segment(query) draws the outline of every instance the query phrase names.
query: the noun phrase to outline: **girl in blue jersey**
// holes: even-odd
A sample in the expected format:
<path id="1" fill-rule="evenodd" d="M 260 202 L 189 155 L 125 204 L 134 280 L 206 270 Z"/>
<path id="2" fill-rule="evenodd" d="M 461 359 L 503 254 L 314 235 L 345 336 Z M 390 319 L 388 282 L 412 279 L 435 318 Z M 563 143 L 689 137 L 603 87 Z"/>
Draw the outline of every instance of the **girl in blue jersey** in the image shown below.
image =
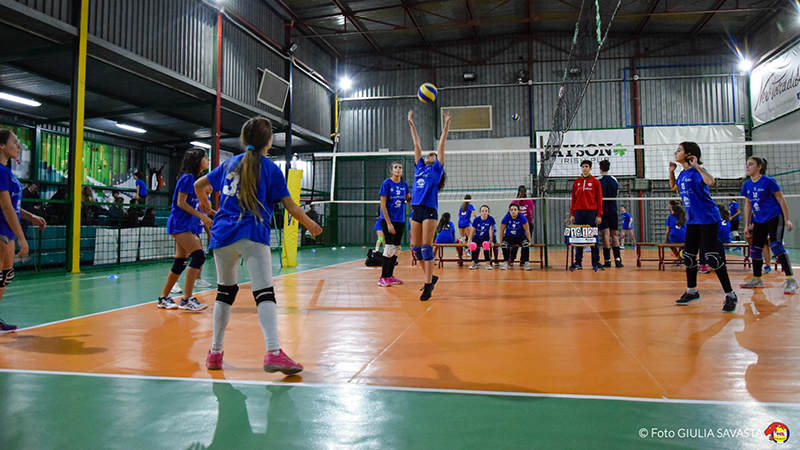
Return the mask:
<path id="1" fill-rule="evenodd" d="M 199 175 L 209 167 L 209 161 L 204 149 L 195 147 L 187 151 L 184 156 L 180 173 L 173 197 L 172 208 L 167 224 L 167 231 L 175 241 L 175 253 L 173 266 L 167 278 L 166 283 L 157 302 L 157 307 L 165 309 L 180 309 L 192 311 L 199 311 L 204 309 L 208 306 L 201 303 L 192 295 L 195 282 L 198 278 L 206 257 L 201 240 L 199 236 L 205 227 L 212 227 L 212 221 L 208 216 L 198 211 L 198 198 L 195 192 L 194 185 Z M 174 300 L 168 296 L 182 272 L 186 269 L 189 258 L 191 258 L 185 281 L 184 295 L 179 305 L 175 304 Z"/>
<path id="2" fill-rule="evenodd" d="M 665 243 L 684 243 L 686 234 L 686 213 L 680 205 L 680 201 L 674 200 L 670 202 L 670 207 L 671 213 L 666 222 Z M 670 247 L 671 250 L 676 258 L 679 258 L 679 252 L 677 247 Z M 681 260 L 677 260 L 675 264 L 679 264 Z"/>
<path id="3" fill-rule="evenodd" d="M 701 297 L 697 290 L 698 252 L 701 247 L 705 250 L 705 254 L 709 267 L 714 270 L 726 295 L 722 312 L 734 312 L 738 299 L 732 288 L 725 264 L 724 248 L 718 238 L 718 232 L 721 216 L 716 204 L 711 198 L 709 188 L 716 181 L 702 166 L 700 146 L 693 142 L 682 142 L 675 152 L 675 162 L 669 163 L 670 188 L 679 192 L 687 213 L 687 226 L 684 256 L 687 278 L 687 290 L 680 299 L 675 302 L 679 305 L 685 305 Z M 683 166 L 683 171 L 676 177 L 674 172 L 677 167 L 676 162 Z"/>
<path id="4" fill-rule="evenodd" d="M 377 239 L 375 247 L 375 252 L 379 252 L 382 245 L 386 246 L 385 245 L 385 237 L 382 226 L 381 221 L 382 223 L 382 215 L 380 205 L 378 208 L 378 215 L 376 219 L 373 229 L 377 235 Z"/>
<path id="5" fill-rule="evenodd" d="M 767 160 L 754 156 L 747 159 L 746 174 L 751 178 L 745 181 L 740 194 L 745 197 L 744 215 L 745 219 L 744 229 L 747 237 L 752 237 L 752 244 L 750 248 L 751 257 L 753 262 L 753 279 L 739 286 L 746 288 L 759 288 L 764 286 L 761 276 L 764 259 L 763 254 L 763 248 L 769 238 L 769 248 L 781 264 L 786 276 L 783 293 L 792 294 L 797 291 L 798 283 L 794 278 L 791 263 L 787 252 L 783 245 L 784 227 L 792 231 L 793 225 L 789 218 L 788 209 L 780 188 L 774 179 L 765 175 L 767 170 Z"/>
<path id="6" fill-rule="evenodd" d="M 385 241 L 384 247 L 382 273 L 378 285 L 385 287 L 397 284 L 403 283 L 393 275 L 399 253 L 400 253 L 403 234 L 406 226 L 405 219 L 405 204 L 411 200 L 411 191 L 403 176 L 403 167 L 401 162 L 393 162 L 390 166 L 391 176 L 384 181 L 380 190 L 380 205 L 381 227 Z"/>
<path id="7" fill-rule="evenodd" d="M 0 301 L 5 291 L 5 287 L 13 280 L 15 275 L 13 266 L 16 240 L 21 250 L 18 255 L 21 259 L 28 255 L 29 247 L 24 233 L 20 224 L 20 219 L 29 220 L 41 230 L 46 228 L 46 222 L 43 218 L 21 209 L 22 193 L 22 187 L 15 175 L 7 165 L 10 159 L 19 159 L 21 144 L 14 133 L 6 129 L 0 129 L 0 211 L 0 262 Z M 0 320 L 0 334 L 14 332 L 19 328 Z"/>
<path id="8" fill-rule="evenodd" d="M 455 226 L 451 220 L 450 213 L 446 212 L 442 214 L 436 229 L 436 237 L 433 243 L 444 244 L 453 244 L 456 242 L 455 235 Z"/>
<path id="9" fill-rule="evenodd" d="M 486 205 L 480 206 L 480 215 L 474 219 L 472 224 L 469 249 L 472 251 L 472 259 L 473 263 L 469 269 L 476 269 L 480 266 L 478 262 L 479 256 L 479 248 L 483 248 L 484 252 L 484 258 L 486 262 L 486 269 L 492 270 L 492 256 L 490 251 L 491 247 L 495 240 L 494 228 L 496 223 L 494 218 L 490 215 L 490 208 Z"/>
<path id="10" fill-rule="evenodd" d="M 268 119 L 257 117 L 249 120 L 243 125 L 240 139 L 246 151 L 231 158 L 195 183 L 195 189 L 200 199 L 200 209 L 206 213 L 211 212 L 211 205 L 203 193 L 208 186 L 221 193 L 218 208 L 212 227 L 209 248 L 214 250 L 218 282 L 218 292 L 214 307 L 212 344 L 206 362 L 207 369 L 222 369 L 224 335 L 238 290 L 238 260 L 242 257 L 249 273 L 253 295 L 257 306 L 257 315 L 263 334 L 267 351 L 262 368 L 271 373 L 295 374 L 303 370 L 303 366 L 295 362 L 280 349 L 277 326 L 277 305 L 273 286 L 270 241 L 270 225 L 274 208 L 278 202 L 315 237 L 322 232 L 321 227 L 306 215 L 290 196 L 284 176 L 278 166 L 267 158 L 267 153 L 272 144 L 272 126 Z"/>
<path id="11" fill-rule="evenodd" d="M 507 271 L 510 267 L 510 258 L 512 246 L 518 245 L 522 248 L 520 262 L 523 266 L 524 270 L 532 270 L 529 261 L 529 247 L 531 242 L 530 227 L 525 215 L 520 214 L 519 207 L 516 203 L 509 204 L 509 210 L 502 220 L 500 228 L 500 235 L 503 236 L 502 244 L 502 249 L 504 257 L 504 263 L 501 269 Z"/>
<path id="12" fill-rule="evenodd" d="M 145 176 L 141 171 L 137 171 L 134 175 L 136 189 L 136 193 L 133 198 L 138 199 L 139 203 L 144 204 L 148 195 L 148 191 L 147 186 L 144 180 Z"/>
<path id="13" fill-rule="evenodd" d="M 625 248 L 624 243 L 626 234 L 630 237 L 631 241 L 635 243 L 635 239 L 633 231 L 633 224 L 632 217 L 624 205 L 620 207 L 621 214 L 620 216 L 622 223 L 622 230 L 620 236 L 620 249 L 624 250 Z"/>
<path id="14" fill-rule="evenodd" d="M 462 204 L 459 210 L 458 224 L 459 234 L 459 240 L 462 242 L 466 242 L 468 238 L 471 222 L 477 215 L 474 206 L 468 201 L 471 200 L 471 195 L 467 194 L 464 198 L 465 201 Z"/>
<path id="15" fill-rule="evenodd" d="M 430 152 L 423 158 L 419 137 L 413 121 L 413 111 L 408 112 L 408 122 L 410 126 L 415 150 L 415 176 L 411 203 L 413 208 L 411 218 L 412 251 L 419 262 L 425 273 L 426 280 L 420 300 L 425 301 L 430 299 L 434 286 L 438 278 L 433 275 L 433 244 L 438 217 L 438 193 L 444 186 L 446 178 L 444 171 L 445 145 L 451 120 L 451 115 L 444 113 L 445 122 L 438 146 L 437 152 Z"/>

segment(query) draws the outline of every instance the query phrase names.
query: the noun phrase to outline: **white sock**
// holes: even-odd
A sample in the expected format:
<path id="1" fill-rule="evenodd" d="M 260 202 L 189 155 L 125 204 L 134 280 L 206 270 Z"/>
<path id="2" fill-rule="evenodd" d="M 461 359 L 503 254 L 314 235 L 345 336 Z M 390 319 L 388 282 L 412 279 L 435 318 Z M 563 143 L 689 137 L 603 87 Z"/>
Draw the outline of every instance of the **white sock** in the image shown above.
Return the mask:
<path id="1" fill-rule="evenodd" d="M 280 348 L 278 335 L 277 316 L 277 307 L 275 302 L 269 301 L 264 301 L 259 304 L 257 309 L 259 322 L 264 336 L 266 348 L 268 351 L 278 349 Z"/>
<path id="2" fill-rule="evenodd" d="M 216 301 L 214 305 L 213 318 L 213 331 L 211 351 L 217 353 L 223 352 L 224 334 L 230 318 L 231 310 L 232 306 L 226 303 Z"/>
<path id="3" fill-rule="evenodd" d="M 687 288 L 687 293 L 691 294 L 698 293 L 697 288 Z"/>

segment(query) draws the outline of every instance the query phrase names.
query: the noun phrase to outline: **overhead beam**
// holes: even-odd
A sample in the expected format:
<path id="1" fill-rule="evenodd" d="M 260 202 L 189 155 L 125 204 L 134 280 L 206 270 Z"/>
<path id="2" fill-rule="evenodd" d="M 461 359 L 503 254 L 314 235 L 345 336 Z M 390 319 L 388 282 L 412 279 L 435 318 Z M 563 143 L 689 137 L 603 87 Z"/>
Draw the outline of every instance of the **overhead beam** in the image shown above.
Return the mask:
<path id="1" fill-rule="evenodd" d="M 651 15 L 655 10 L 657 6 L 660 2 L 660 0 L 651 0 L 651 1 L 647 9 L 647 14 L 642 20 L 637 27 L 633 34 L 639 37 L 652 16 Z"/>
<path id="2" fill-rule="evenodd" d="M 350 20 L 364 39 L 376 50 L 378 54 L 382 55 L 384 54 L 383 50 L 379 47 L 369 35 L 369 33 L 360 21 L 355 15 L 351 8 L 341 0 L 331 0 L 340 10 L 345 17 Z"/>
<path id="3" fill-rule="evenodd" d="M 311 26 L 309 25 L 282 0 L 272 0 L 282 8 L 298 26 L 310 35 L 311 37 L 320 42 L 326 47 L 333 52 L 336 57 L 340 59 L 343 57 L 341 53 Z"/>
<path id="4" fill-rule="evenodd" d="M 423 30 L 421 28 L 409 6 L 405 0 L 401 0 L 401 4 L 404 10 L 406 15 L 409 17 L 417 32 L 424 44 L 425 48 L 429 48 L 432 47 L 430 43 L 424 34 Z"/>
<path id="5" fill-rule="evenodd" d="M 700 32 L 705 25 L 709 22 L 716 12 L 721 9 L 726 0 L 718 0 L 714 7 L 712 8 L 712 12 L 706 13 L 702 19 L 697 23 L 693 29 L 690 34 L 691 37 L 696 37 Z"/>
<path id="6" fill-rule="evenodd" d="M 475 19 L 470 2 L 470 0 L 465 0 L 465 7 L 468 17 L 469 22 L 472 23 L 472 28 L 474 39 L 478 40 L 479 36 L 477 27 L 475 24 Z"/>

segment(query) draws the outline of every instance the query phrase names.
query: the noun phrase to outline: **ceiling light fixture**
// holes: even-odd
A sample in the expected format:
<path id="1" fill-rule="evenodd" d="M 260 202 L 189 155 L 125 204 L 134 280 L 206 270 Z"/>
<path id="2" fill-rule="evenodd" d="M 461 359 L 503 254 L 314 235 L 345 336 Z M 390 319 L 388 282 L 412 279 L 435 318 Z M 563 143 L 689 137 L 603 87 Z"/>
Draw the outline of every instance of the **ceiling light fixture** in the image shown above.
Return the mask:
<path id="1" fill-rule="evenodd" d="M 197 141 L 193 141 L 189 143 L 191 144 L 191 145 L 207 149 L 211 149 L 211 145 Z"/>
<path id="2" fill-rule="evenodd" d="M 0 92 L 0 98 L 10 101 L 30 106 L 37 107 L 41 105 L 41 103 L 33 100 L 17 96 L 2 92 Z"/>
<path id="3" fill-rule="evenodd" d="M 116 123 L 116 126 L 123 129 L 134 132 L 139 133 L 146 133 L 146 130 L 144 129 L 132 126 L 119 123 Z"/>

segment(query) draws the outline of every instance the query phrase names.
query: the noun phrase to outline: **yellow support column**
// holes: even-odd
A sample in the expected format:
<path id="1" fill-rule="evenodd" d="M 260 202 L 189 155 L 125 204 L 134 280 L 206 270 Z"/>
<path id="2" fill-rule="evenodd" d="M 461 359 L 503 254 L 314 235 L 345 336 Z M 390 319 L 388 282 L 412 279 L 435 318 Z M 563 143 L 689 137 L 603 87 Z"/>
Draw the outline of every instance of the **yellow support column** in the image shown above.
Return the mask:
<path id="1" fill-rule="evenodd" d="M 293 267 L 297 266 L 298 228 L 299 224 L 297 220 L 290 215 L 285 210 L 284 225 L 284 229 L 282 253 L 282 263 L 283 267 Z M 291 197 L 296 204 L 300 204 L 301 183 L 303 171 L 294 169 L 289 169 L 287 181 L 287 186 Z"/>
<path id="2" fill-rule="evenodd" d="M 73 163 L 70 168 L 69 175 L 73 189 L 73 202 L 71 236 L 70 244 L 71 256 L 69 269 L 71 273 L 80 273 L 81 208 L 81 195 L 83 180 L 83 162 L 81 156 L 83 148 L 86 71 L 88 32 L 89 0 L 77 2 L 80 6 L 80 17 L 78 30 L 77 75 L 74 81 L 76 85 L 75 106 L 73 110 L 73 125 L 71 130 L 70 157 Z"/>

